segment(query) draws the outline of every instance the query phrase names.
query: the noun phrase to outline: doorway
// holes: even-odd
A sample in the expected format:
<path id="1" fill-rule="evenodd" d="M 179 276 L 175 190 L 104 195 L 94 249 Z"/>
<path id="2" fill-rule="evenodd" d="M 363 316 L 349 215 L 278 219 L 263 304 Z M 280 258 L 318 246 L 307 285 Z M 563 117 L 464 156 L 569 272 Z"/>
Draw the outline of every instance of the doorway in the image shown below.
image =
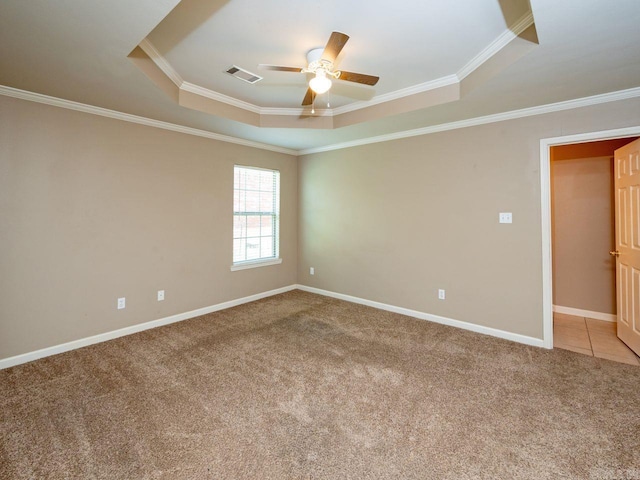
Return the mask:
<path id="1" fill-rule="evenodd" d="M 554 347 L 604 359 L 640 366 L 637 355 L 617 338 L 616 293 L 616 258 L 609 253 L 615 249 L 614 152 L 636 138 L 632 137 L 551 147 L 552 266 L 553 304 L 553 325 Z"/>
<path id="2" fill-rule="evenodd" d="M 616 322 L 615 259 L 608 253 L 614 249 L 615 233 L 613 158 L 615 150 L 628 143 L 627 138 L 555 146 L 550 148 L 551 180 L 553 305 L 554 312 L 612 322 Z"/>
<path id="3" fill-rule="evenodd" d="M 545 348 L 553 348 L 553 279 L 552 246 L 552 220 L 551 197 L 551 149 L 558 146 L 596 142 L 627 138 L 629 142 L 635 137 L 640 137 L 640 126 L 621 129 L 596 132 L 544 139 L 540 140 L 540 149 L 541 161 L 540 165 L 541 179 L 542 263 L 543 297 L 543 344 Z"/>

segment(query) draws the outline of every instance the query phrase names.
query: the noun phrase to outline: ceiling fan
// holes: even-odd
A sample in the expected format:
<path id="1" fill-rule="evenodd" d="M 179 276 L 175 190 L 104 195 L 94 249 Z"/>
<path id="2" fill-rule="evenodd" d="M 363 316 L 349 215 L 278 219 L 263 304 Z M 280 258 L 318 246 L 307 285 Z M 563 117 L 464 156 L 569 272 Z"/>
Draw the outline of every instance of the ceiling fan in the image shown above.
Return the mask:
<path id="1" fill-rule="evenodd" d="M 331 78 L 373 86 L 378 82 L 379 77 L 375 76 L 338 70 L 333 69 L 335 60 L 347 42 L 349 36 L 340 32 L 333 32 L 330 37 L 324 49 L 320 48 L 313 49 L 307 53 L 308 67 L 290 67 L 265 64 L 260 64 L 259 68 L 267 70 L 300 73 L 311 73 L 315 75 L 309 82 L 309 86 L 302 103 L 303 106 L 313 105 L 316 95 L 324 93 L 330 89 L 332 84 Z"/>

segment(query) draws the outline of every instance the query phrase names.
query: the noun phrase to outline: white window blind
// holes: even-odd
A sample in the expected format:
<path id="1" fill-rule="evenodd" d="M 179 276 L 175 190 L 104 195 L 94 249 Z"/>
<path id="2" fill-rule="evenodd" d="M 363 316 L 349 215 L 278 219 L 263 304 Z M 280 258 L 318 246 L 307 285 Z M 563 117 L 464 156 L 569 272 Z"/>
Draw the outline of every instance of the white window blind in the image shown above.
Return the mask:
<path id="1" fill-rule="evenodd" d="M 234 166 L 234 214 L 233 237 L 233 265 L 245 263 L 256 262 L 278 259 L 279 254 L 279 192 L 280 188 L 279 171 L 248 167 Z"/>

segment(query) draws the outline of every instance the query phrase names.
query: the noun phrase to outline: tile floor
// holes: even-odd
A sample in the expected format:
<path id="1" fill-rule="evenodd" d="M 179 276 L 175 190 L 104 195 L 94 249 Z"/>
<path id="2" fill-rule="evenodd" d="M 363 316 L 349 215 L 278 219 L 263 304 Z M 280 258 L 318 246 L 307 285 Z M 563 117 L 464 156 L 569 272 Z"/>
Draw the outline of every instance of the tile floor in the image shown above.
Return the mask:
<path id="1" fill-rule="evenodd" d="M 616 323 L 558 313 L 554 313 L 554 348 L 559 348 L 614 361 L 640 366 L 640 358 L 621 341 L 616 337 Z"/>

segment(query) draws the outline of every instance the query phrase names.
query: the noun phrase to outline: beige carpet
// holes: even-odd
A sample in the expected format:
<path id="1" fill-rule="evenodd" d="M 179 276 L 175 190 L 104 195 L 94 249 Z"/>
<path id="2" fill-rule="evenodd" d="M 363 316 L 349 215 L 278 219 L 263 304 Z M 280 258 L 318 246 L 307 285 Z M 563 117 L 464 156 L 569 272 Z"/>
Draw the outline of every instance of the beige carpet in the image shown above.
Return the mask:
<path id="1" fill-rule="evenodd" d="M 307 293 L 295 291 L 250 304 L 0 371 L 0 478 L 207 479 L 640 479 L 640 368 L 559 350 L 547 351 Z"/>

